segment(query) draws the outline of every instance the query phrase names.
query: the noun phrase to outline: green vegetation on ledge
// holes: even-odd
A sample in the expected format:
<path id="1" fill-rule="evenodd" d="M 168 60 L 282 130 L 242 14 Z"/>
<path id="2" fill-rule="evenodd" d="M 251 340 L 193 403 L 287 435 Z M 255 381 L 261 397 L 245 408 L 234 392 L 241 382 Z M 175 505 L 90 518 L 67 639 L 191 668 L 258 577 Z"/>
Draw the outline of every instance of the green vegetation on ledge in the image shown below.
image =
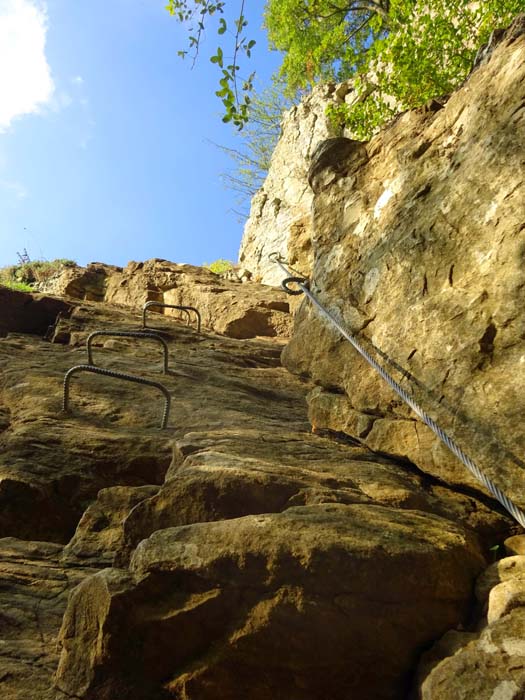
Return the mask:
<path id="1" fill-rule="evenodd" d="M 25 262 L 21 264 L 0 268 L 0 285 L 2 285 L 20 291 L 33 291 L 37 285 L 46 281 L 66 267 L 77 267 L 74 261 L 66 259 L 56 259 L 52 261 L 47 261 L 41 260 Z"/>
<path id="2" fill-rule="evenodd" d="M 12 281 L 7 279 L 0 278 L 0 285 L 16 291 L 29 292 L 33 292 L 33 287 L 25 283 L 21 282 Z"/>
<path id="3" fill-rule="evenodd" d="M 203 267 L 207 268 L 212 272 L 216 274 L 223 274 L 233 269 L 233 263 L 225 259 L 218 259 L 210 264 L 204 263 Z"/>

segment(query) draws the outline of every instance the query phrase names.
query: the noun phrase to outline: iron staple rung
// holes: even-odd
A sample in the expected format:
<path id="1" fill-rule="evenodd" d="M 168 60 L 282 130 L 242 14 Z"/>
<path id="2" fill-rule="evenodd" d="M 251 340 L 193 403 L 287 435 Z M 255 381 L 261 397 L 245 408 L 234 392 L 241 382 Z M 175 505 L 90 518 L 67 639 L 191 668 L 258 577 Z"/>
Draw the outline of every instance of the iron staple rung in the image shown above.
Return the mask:
<path id="1" fill-rule="evenodd" d="M 359 353 L 380 375 L 389 385 L 469 470 L 489 491 L 496 498 L 521 526 L 525 528 L 525 514 L 475 463 L 457 444 L 419 405 L 368 352 L 350 332 L 346 330 L 330 311 L 323 306 L 310 290 L 308 280 L 301 277 L 290 277 L 290 271 L 284 266 L 282 257 L 277 253 L 273 253 L 268 256 L 271 261 L 276 263 L 287 276 L 283 283 L 283 289 L 288 293 L 294 294 L 298 292 L 289 289 L 288 284 L 294 282 L 319 310 L 351 344 Z"/>
<path id="2" fill-rule="evenodd" d="M 164 373 L 168 373 L 169 359 L 169 351 L 168 346 L 165 340 L 155 333 L 144 331 L 123 331 L 99 330 L 91 333 L 88 337 L 86 345 L 87 349 L 88 362 L 90 366 L 94 366 L 92 351 L 92 343 L 94 339 L 99 336 L 114 337 L 123 337 L 141 339 L 151 339 L 155 340 L 161 344 L 163 348 L 164 362 Z"/>
<path id="3" fill-rule="evenodd" d="M 148 309 L 155 306 L 162 308 L 170 308 L 182 310 L 186 312 L 188 317 L 188 326 L 191 318 L 189 312 L 191 311 L 195 313 L 197 317 L 197 332 L 200 333 L 201 331 L 201 315 L 197 308 L 190 306 L 181 305 L 167 304 L 161 302 L 157 302 L 152 300 L 145 303 L 143 307 L 143 328 L 147 328 L 146 321 L 146 316 Z"/>
<path id="4" fill-rule="evenodd" d="M 71 377 L 75 374 L 81 372 L 87 372 L 123 380 L 155 388 L 159 390 L 164 395 L 165 401 L 163 414 L 161 424 L 161 430 L 166 428 L 169 416 L 171 401 L 171 397 L 169 392 L 165 386 L 157 382 L 140 377 L 91 365 L 77 365 L 68 370 L 64 376 L 63 389 L 63 411 L 67 413 L 69 405 L 69 393 Z"/>

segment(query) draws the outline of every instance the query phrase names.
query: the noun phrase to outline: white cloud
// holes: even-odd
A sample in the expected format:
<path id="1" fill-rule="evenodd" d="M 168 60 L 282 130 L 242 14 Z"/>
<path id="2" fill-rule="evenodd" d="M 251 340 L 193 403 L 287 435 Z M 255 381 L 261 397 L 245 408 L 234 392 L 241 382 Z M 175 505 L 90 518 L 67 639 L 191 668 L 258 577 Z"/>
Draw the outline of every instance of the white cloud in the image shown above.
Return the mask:
<path id="1" fill-rule="evenodd" d="M 79 75 L 78 75 L 73 78 L 72 77 L 72 82 L 77 85 L 81 85 L 84 83 L 84 79 Z"/>
<path id="2" fill-rule="evenodd" d="M 49 102 L 53 94 L 54 86 L 49 66 L 45 54 L 47 27 L 46 5 L 38 0 L 0 0 L 0 133 L 6 130 L 17 117 L 27 114 L 39 112 L 42 106 Z"/>
<path id="3" fill-rule="evenodd" d="M 14 196 L 18 200 L 22 200 L 27 198 L 28 193 L 25 187 L 20 183 L 15 181 L 3 180 L 0 179 L 0 189 L 5 190 Z"/>

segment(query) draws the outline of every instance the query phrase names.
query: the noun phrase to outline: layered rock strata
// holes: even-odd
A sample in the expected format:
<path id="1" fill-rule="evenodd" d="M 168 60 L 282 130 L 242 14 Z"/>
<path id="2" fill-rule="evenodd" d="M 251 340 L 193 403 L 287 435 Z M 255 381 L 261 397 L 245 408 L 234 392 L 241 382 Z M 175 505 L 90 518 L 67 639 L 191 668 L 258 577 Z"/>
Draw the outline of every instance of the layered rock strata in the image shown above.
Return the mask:
<path id="1" fill-rule="evenodd" d="M 93 262 L 85 268 L 79 267 L 65 269 L 42 286 L 42 290 L 48 293 L 90 301 L 105 301 L 109 303 L 140 309 L 146 301 L 155 301 L 167 304 L 192 306 L 198 309 L 205 327 L 233 338 L 290 336 L 291 328 L 288 299 L 282 290 L 273 290 L 249 280 L 245 270 L 242 280 L 235 277 L 226 279 L 204 268 L 155 259 L 143 263 L 130 262 L 124 269 Z M 168 316 L 180 316 L 180 312 L 172 309 L 153 308 L 150 313 L 162 313 Z"/>
<path id="2" fill-rule="evenodd" d="M 136 328 L 140 313 L 85 301 L 73 303 L 69 319 L 59 319 L 49 340 L 16 332 L 0 340 L 2 367 L 0 389 L 3 502 L 0 547 L 0 589 L 5 597 L 0 624 L 0 687 L 6 700 L 18 700 L 38 691 L 40 698 L 190 698 L 346 698 L 349 692 L 371 698 L 405 698 L 420 651 L 451 628 L 466 622 L 471 611 L 473 582 L 484 566 L 486 551 L 512 528 L 509 520 L 489 501 L 458 493 L 410 468 L 349 441 L 338 441 L 310 433 L 305 404 L 306 385 L 280 367 L 280 340 L 237 340 L 193 330 L 165 316 L 159 326 L 170 347 L 170 371 L 164 376 L 158 347 L 120 339 L 100 338 L 93 357 L 99 365 L 164 382 L 173 397 L 168 430 L 159 430 L 160 401 L 147 388 L 92 375 L 80 376 L 72 387 L 70 414 L 61 416 L 62 376 L 67 367 L 85 362 L 85 337 L 97 328 Z"/>
<path id="3" fill-rule="evenodd" d="M 521 383 L 525 354 L 525 313 L 522 301 L 525 284 L 525 181 L 524 172 L 525 132 L 525 22 L 521 17 L 486 61 L 441 109 L 409 111 L 365 145 L 342 140 L 329 141 L 311 166 L 314 266 L 311 289 L 365 346 L 520 507 L 524 509 L 525 431 L 520 416 L 525 408 Z M 479 484 L 377 374 L 306 301 L 299 312 L 293 338 L 283 356 L 288 369 L 313 379 L 317 386 L 308 396 L 310 421 L 317 428 L 342 432 L 361 440 L 371 448 L 402 456 L 439 479 L 480 490 Z"/>

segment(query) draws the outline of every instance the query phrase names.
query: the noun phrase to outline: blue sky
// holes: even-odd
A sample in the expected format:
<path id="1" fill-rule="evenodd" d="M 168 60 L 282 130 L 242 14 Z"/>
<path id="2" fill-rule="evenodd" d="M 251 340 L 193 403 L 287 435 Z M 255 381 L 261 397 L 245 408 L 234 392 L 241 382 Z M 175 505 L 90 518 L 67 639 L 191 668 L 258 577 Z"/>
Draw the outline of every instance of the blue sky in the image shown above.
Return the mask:
<path id="1" fill-rule="evenodd" d="M 128 261 L 159 257 L 198 265 L 219 258 L 236 259 L 243 226 L 234 213 L 237 195 L 224 187 L 219 175 L 231 167 L 231 161 L 209 141 L 232 147 L 239 145 L 233 128 L 220 122 L 221 104 L 214 94 L 219 76 L 207 57 L 217 46 L 216 33 L 209 31 L 198 64 L 190 71 L 190 61 L 177 58 L 177 50 L 185 47 L 185 33 L 164 8 L 166 0 L 0 0 L 0 266 L 16 262 L 16 253 L 26 247 L 32 259 L 72 258 L 82 265 L 95 260 L 124 266 Z M 263 86 L 279 62 L 278 54 L 268 52 L 265 36 L 260 29 L 263 1 L 249 1 L 250 35 L 257 39 L 252 65 L 258 69 L 259 85 Z"/>

